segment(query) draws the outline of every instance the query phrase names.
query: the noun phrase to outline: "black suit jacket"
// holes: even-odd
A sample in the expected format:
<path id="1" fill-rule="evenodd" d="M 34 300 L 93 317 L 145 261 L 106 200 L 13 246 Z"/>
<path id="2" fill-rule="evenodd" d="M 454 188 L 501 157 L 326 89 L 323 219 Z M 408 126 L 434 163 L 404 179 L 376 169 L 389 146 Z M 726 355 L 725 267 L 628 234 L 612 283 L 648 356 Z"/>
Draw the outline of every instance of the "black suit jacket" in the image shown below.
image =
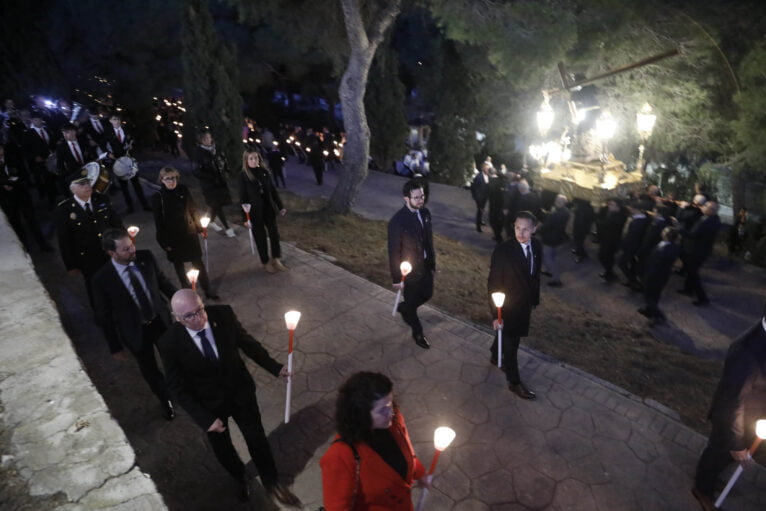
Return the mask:
<path id="1" fill-rule="evenodd" d="M 406 278 L 414 280 L 423 276 L 426 272 L 435 270 L 435 255 L 433 247 L 431 214 L 427 208 L 420 208 L 420 214 L 423 222 L 422 227 L 416 213 L 409 210 L 405 204 L 388 222 L 388 255 L 391 275 L 393 283 L 399 283 L 401 279 L 400 263 L 407 260 L 412 266 L 412 273 Z"/>
<path id="2" fill-rule="evenodd" d="M 123 125 L 122 129 L 124 137 L 122 142 L 119 141 L 115 129 L 110 125 L 105 128 L 105 141 L 108 147 L 109 151 L 113 154 L 115 159 L 125 156 L 132 147 L 133 143 L 133 138 Z"/>
<path id="3" fill-rule="evenodd" d="M 542 261 L 542 245 L 537 239 L 532 238 L 531 243 L 533 262 L 532 275 L 527 270 L 527 264 L 521 244 L 513 237 L 496 246 L 493 252 L 488 280 L 488 298 L 491 312 L 496 318 L 496 309 L 490 295 L 495 292 L 505 292 L 505 300 L 502 310 L 504 335 L 515 337 L 527 336 L 530 323 L 530 318 L 533 307 L 539 304 L 540 294 L 540 273 Z"/>
<path id="4" fill-rule="evenodd" d="M 115 353 L 126 347 L 133 352 L 141 351 L 144 347 L 141 310 L 124 284 L 114 265 L 109 261 L 96 272 L 91 282 L 96 320 L 104 331 L 111 352 Z M 168 300 L 175 293 L 176 288 L 158 267 L 155 258 L 149 250 L 138 250 L 135 263 L 144 279 L 156 314 L 166 325 L 170 325 L 170 314 Z"/>
<path id="5" fill-rule="evenodd" d="M 755 436 L 755 422 L 766 417 L 766 333 L 760 320 L 731 344 L 727 352 L 722 376 L 714 395 L 709 416 L 714 426 L 713 431 L 722 432 L 725 447 L 729 450 L 741 450 L 749 447 Z"/>
<path id="6" fill-rule="evenodd" d="M 83 130 L 90 143 L 91 142 L 102 151 L 106 151 L 106 142 L 107 128 L 101 120 L 96 121 L 101 125 L 101 132 L 98 132 L 96 128 L 93 125 L 89 117 L 83 124 Z"/>
<path id="7" fill-rule="evenodd" d="M 207 430 L 217 418 L 227 417 L 238 407 L 251 405 L 254 398 L 255 384 L 240 355 L 240 349 L 256 363 L 277 377 L 283 365 L 273 359 L 262 345 L 244 330 L 229 305 L 207 306 L 208 321 L 212 329 L 219 356 L 219 364 L 210 361 L 202 354 L 183 325 L 175 323 L 157 343 L 165 370 L 166 382 L 173 397 L 187 412 L 200 427 Z"/>
<path id="8" fill-rule="evenodd" d="M 711 254 L 719 231 L 721 226 L 721 222 L 718 215 L 706 216 L 702 215 L 694 224 L 691 229 L 682 231 L 683 241 L 683 250 L 687 257 L 700 263 L 704 262 Z"/>
<path id="9" fill-rule="evenodd" d="M 52 131 L 46 127 L 45 129 L 50 140 L 46 143 L 44 139 L 40 137 L 35 129 L 33 128 L 28 129 L 23 132 L 23 151 L 27 160 L 31 165 L 38 158 L 46 159 L 50 155 L 54 148 L 55 140 Z"/>
<path id="10" fill-rule="evenodd" d="M 83 164 L 78 163 L 71 151 L 68 142 L 64 139 L 60 140 L 56 148 L 57 162 L 57 167 L 60 175 L 67 184 L 79 174 L 83 166 L 88 163 L 97 159 L 97 154 L 84 137 L 77 137 L 80 150 L 82 151 Z"/>
<path id="11" fill-rule="evenodd" d="M 673 266 L 680 253 L 680 246 L 674 243 L 666 243 L 662 244 L 658 243 L 649 254 L 645 265 L 642 280 L 645 292 L 652 296 L 659 296 L 659 294 L 667 283 L 672 273 Z"/>
<path id="12" fill-rule="evenodd" d="M 641 246 L 647 228 L 651 220 L 645 215 L 641 217 L 633 217 L 630 222 L 626 233 L 622 240 L 620 248 L 626 257 L 631 257 L 637 254 Z"/>

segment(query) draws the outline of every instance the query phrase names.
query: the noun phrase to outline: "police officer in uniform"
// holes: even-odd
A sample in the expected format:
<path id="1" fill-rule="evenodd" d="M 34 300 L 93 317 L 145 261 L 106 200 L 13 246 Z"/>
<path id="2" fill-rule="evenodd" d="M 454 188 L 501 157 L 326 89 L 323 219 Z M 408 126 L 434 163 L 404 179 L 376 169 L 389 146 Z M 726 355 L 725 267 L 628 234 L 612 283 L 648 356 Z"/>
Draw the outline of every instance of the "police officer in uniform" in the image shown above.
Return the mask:
<path id="1" fill-rule="evenodd" d="M 109 258 L 101 248 L 101 233 L 109 227 L 124 228 L 121 219 L 114 211 L 106 197 L 92 191 L 91 183 L 87 177 L 79 175 L 70 184 L 71 197 L 58 204 L 55 214 L 55 222 L 60 250 L 66 269 L 70 275 L 83 274 L 90 302 L 93 304 L 91 286 L 91 278 L 95 273 Z"/>

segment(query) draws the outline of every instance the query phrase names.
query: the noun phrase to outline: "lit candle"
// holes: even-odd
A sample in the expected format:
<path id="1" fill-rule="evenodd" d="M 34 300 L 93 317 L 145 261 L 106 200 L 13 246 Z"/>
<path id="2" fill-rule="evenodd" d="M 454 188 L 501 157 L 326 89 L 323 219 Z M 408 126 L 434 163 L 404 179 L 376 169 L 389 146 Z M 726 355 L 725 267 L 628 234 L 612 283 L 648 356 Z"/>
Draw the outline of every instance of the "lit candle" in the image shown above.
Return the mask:
<path id="1" fill-rule="evenodd" d="M 491 294 L 492 300 L 497 309 L 498 318 L 497 316 L 498 326 L 497 332 L 498 336 L 498 344 L 497 363 L 499 368 L 502 367 L 502 330 L 503 326 L 502 315 L 502 307 L 504 303 L 505 298 L 505 294 L 501 292 L 496 292 Z"/>
<path id="2" fill-rule="evenodd" d="M 400 283 L 402 284 L 397 291 L 396 298 L 394 302 L 392 313 L 392 317 L 395 317 L 397 310 L 402 291 L 404 281 L 406 276 L 412 271 L 412 267 L 410 263 L 404 260 L 400 265 L 401 279 Z"/>
<path id="3" fill-rule="evenodd" d="M 127 228 L 127 231 L 132 241 L 135 241 L 135 239 L 140 230 L 141 229 L 137 226 L 133 225 Z"/>
<path id="4" fill-rule="evenodd" d="M 288 370 L 286 396 L 285 415 L 285 423 L 289 423 L 290 415 L 291 391 L 293 359 L 293 346 L 294 332 L 301 316 L 301 312 L 293 310 L 285 313 L 285 320 L 286 326 L 289 332 L 288 353 Z"/>
<path id="5" fill-rule="evenodd" d="M 204 262 L 206 271 L 209 271 L 208 245 L 207 234 L 207 228 L 210 222 L 210 218 L 206 215 L 200 218 L 200 224 L 202 228 L 203 243 L 204 253 Z"/>
<path id="6" fill-rule="evenodd" d="M 186 272 L 187 279 L 189 280 L 189 281 L 191 285 L 191 288 L 194 292 L 196 289 L 196 285 L 199 274 L 199 270 L 194 268 L 193 268 Z"/>

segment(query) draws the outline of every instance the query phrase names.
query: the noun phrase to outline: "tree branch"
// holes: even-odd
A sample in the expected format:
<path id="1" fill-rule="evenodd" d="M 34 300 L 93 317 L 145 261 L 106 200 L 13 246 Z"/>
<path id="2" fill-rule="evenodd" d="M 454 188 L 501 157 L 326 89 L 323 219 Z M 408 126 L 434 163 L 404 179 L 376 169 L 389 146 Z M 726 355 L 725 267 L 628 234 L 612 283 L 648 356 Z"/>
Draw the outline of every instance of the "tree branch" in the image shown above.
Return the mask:
<path id="1" fill-rule="evenodd" d="M 370 45 L 377 47 L 383 39 L 385 32 L 391 24 L 400 11 L 401 4 L 401 0 L 392 0 L 384 2 L 385 7 L 379 12 L 376 18 L 372 20 L 370 28 L 367 33 L 367 35 Z"/>
<path id="2" fill-rule="evenodd" d="M 359 0 L 341 0 L 341 5 L 344 15 L 344 23 L 346 28 L 348 40 L 352 51 L 356 48 L 366 52 L 369 42 L 365 30 L 359 3 Z"/>

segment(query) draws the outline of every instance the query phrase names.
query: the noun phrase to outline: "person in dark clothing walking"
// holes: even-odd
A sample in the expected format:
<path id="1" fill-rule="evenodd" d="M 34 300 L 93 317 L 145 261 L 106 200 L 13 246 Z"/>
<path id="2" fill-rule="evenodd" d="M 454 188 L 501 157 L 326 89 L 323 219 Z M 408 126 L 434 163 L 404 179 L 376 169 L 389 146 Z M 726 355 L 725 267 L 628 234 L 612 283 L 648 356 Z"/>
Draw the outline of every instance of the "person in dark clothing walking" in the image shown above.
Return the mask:
<path id="1" fill-rule="evenodd" d="M 554 207 L 550 213 L 545 217 L 545 221 L 540 229 L 543 248 L 543 265 L 552 278 L 547 284 L 552 287 L 562 287 L 559 268 L 557 262 L 557 252 L 558 247 L 566 242 L 568 238 L 566 230 L 569 219 L 569 211 L 566 207 L 567 201 L 566 195 L 558 194 L 554 201 Z"/>
<path id="2" fill-rule="evenodd" d="M 702 215 L 694 224 L 690 230 L 682 229 L 683 244 L 682 244 L 685 260 L 686 277 L 684 286 L 678 293 L 691 296 L 695 295 L 697 299 L 691 303 L 696 306 L 703 306 L 708 305 L 710 301 L 702 286 L 700 271 L 701 267 L 712 253 L 713 249 L 721 224 L 718 214 L 718 202 L 711 200 L 706 202 L 702 208 Z"/>
<path id="3" fill-rule="evenodd" d="M 215 300 L 219 298 L 211 289 L 207 269 L 202 260 L 202 255 L 198 235 L 202 230 L 193 198 L 187 187 L 180 183 L 180 173 L 174 167 L 163 167 L 159 173 L 159 180 L 162 186 L 160 190 L 152 199 L 153 212 L 155 224 L 157 242 L 166 253 L 168 260 L 172 263 L 182 287 L 190 289 L 191 285 L 186 275 L 184 263 L 189 261 L 193 267 L 199 270 L 199 282 L 207 298 Z"/>
<path id="4" fill-rule="evenodd" d="M 673 266 L 680 253 L 680 247 L 676 242 L 678 238 L 678 230 L 669 226 L 663 229 L 660 242 L 652 249 L 643 266 L 642 284 L 645 301 L 645 307 L 637 311 L 650 320 L 650 326 L 664 321 L 667 319 L 658 306 L 660 296 L 672 273 Z"/>
<path id="5" fill-rule="evenodd" d="M 622 207 L 620 200 L 615 198 L 607 201 L 607 205 L 602 210 L 597 220 L 599 237 L 599 247 L 598 254 L 599 262 L 605 270 L 598 276 L 607 281 L 613 281 L 616 277 L 613 270 L 615 256 L 620 246 L 624 224 L 627 219 L 627 214 Z"/>
<path id="6" fill-rule="evenodd" d="M 262 164 L 260 153 L 254 149 L 247 149 L 243 154 L 242 171 L 239 178 L 240 192 L 240 203 L 245 204 L 250 204 L 250 225 L 245 225 L 251 228 L 261 262 L 265 270 L 270 273 L 288 270 L 280 260 L 281 256 L 280 239 L 276 221 L 277 215 L 284 216 L 286 211 L 277 191 L 270 173 Z M 271 251 L 271 258 L 269 258 L 269 247 L 267 243 L 267 232 L 270 243 Z"/>
<path id="7" fill-rule="evenodd" d="M 217 232 L 225 229 L 227 237 L 236 237 L 234 231 L 228 224 L 223 207 L 232 203 L 227 183 L 227 178 L 229 170 L 225 155 L 215 145 L 212 134 L 208 129 L 199 134 L 199 144 L 196 149 L 195 161 L 196 165 L 193 175 L 199 180 L 210 218 L 210 227 Z M 224 227 L 219 226 L 215 221 L 219 217 Z"/>
<path id="8" fill-rule="evenodd" d="M 506 189 L 506 175 L 499 173 L 490 177 L 488 194 L 489 214 L 489 223 L 493 232 L 493 240 L 499 243 L 503 241 L 503 228 L 505 220 L 505 206 L 507 190 Z"/>
<path id="9" fill-rule="evenodd" d="M 490 163 L 484 162 L 479 173 L 474 177 L 470 188 L 472 197 L 476 204 L 477 209 L 476 216 L 476 228 L 477 232 L 482 232 L 481 226 L 484 225 L 483 218 L 484 210 L 488 199 L 490 175 L 489 176 L 490 167 Z"/>
<path id="10" fill-rule="evenodd" d="M 591 229 L 595 217 L 595 213 L 590 201 L 583 199 L 573 198 L 574 212 L 572 235 L 574 247 L 571 251 L 574 256 L 575 263 L 579 263 L 589 257 L 584 245 L 587 236 Z"/>

